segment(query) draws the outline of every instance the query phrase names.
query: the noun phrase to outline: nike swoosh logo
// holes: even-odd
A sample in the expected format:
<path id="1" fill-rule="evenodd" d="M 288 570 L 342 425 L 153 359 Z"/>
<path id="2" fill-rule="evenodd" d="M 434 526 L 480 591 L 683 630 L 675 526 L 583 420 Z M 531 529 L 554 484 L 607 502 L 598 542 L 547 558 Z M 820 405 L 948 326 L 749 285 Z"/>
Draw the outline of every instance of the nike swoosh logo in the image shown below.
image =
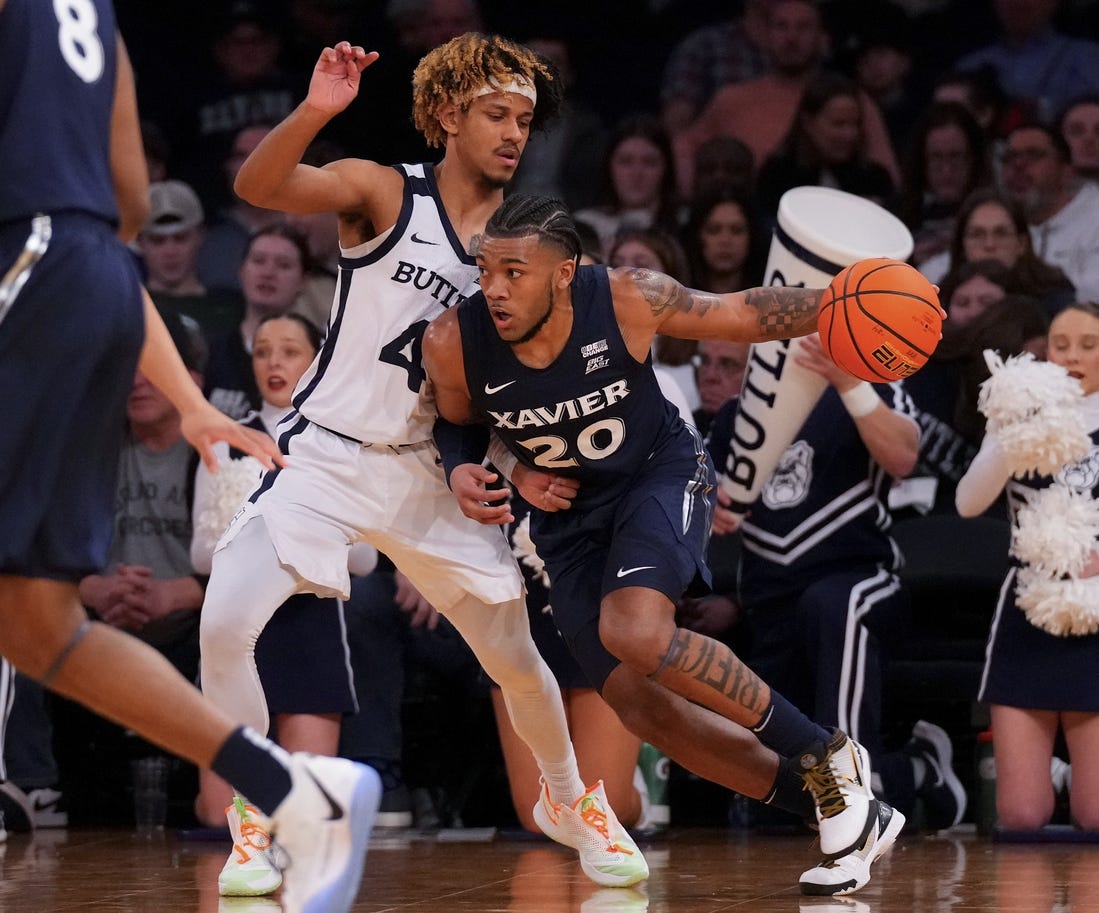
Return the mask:
<path id="1" fill-rule="evenodd" d="M 617 571 L 616 575 L 618 578 L 622 578 L 639 571 L 650 569 L 655 569 L 655 566 L 640 566 L 627 569 L 621 568 Z"/>
<path id="2" fill-rule="evenodd" d="M 486 395 L 491 395 L 496 393 L 515 383 L 517 381 L 513 380 L 496 386 L 493 386 L 487 383 L 485 384 L 484 391 Z"/>
<path id="3" fill-rule="evenodd" d="M 415 243 L 424 244 L 435 246 L 438 246 L 438 242 L 433 241 L 420 238 L 415 232 L 411 236 L 411 241 Z"/>
<path id="4" fill-rule="evenodd" d="M 45 800 L 40 797 L 36 797 L 33 801 L 33 807 L 34 811 L 39 812 L 54 808 L 55 808 L 58 802 L 58 799 L 47 799 Z"/>
<path id="5" fill-rule="evenodd" d="M 341 805 L 336 802 L 325 788 L 307 768 L 306 772 L 329 805 L 330 809 L 330 813 L 326 820 L 334 821 L 344 817 L 344 811 Z"/>

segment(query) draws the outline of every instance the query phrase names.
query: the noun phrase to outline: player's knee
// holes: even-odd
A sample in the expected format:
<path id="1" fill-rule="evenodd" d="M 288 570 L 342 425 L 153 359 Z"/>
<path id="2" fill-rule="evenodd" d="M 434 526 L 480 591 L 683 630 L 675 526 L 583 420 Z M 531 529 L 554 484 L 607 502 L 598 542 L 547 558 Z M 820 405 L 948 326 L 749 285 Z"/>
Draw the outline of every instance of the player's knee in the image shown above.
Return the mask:
<path id="1" fill-rule="evenodd" d="M 599 625 L 599 635 L 604 646 L 616 659 L 647 675 L 658 668 L 675 635 L 675 623 L 669 619 L 655 618 L 623 617 L 617 613 L 604 611 L 601 615 Z"/>
<path id="2" fill-rule="evenodd" d="M 1003 795 L 997 796 L 997 810 L 1000 828 L 1007 830 L 1036 830 L 1043 827 L 1051 821 L 1053 811 L 1052 789 L 1048 801 L 1035 801 L 1035 797 Z"/>
<path id="3" fill-rule="evenodd" d="M 200 652 L 203 664 L 240 663 L 243 653 L 255 639 L 238 613 L 232 610 L 233 601 L 208 592 L 201 614 L 199 630 Z"/>
<path id="4" fill-rule="evenodd" d="M 1099 831 L 1099 804 L 1094 800 L 1089 800 L 1085 802 L 1075 801 L 1071 802 L 1071 818 L 1076 827 L 1081 830 L 1091 832 Z"/>

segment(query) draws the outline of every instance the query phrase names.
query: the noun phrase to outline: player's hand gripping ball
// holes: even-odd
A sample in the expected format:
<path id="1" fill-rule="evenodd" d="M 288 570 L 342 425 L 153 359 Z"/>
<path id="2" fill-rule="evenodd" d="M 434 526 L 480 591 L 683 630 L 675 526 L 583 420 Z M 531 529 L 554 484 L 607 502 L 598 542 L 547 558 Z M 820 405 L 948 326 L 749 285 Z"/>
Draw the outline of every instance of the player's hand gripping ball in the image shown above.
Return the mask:
<path id="1" fill-rule="evenodd" d="M 891 258 L 871 258 L 856 262 L 837 274 L 824 293 L 818 316 L 818 327 L 821 344 L 831 359 L 846 372 L 869 382 L 882 383 L 910 376 L 922 367 L 934 351 L 941 337 L 942 322 L 938 295 L 933 285 L 911 265 Z"/>

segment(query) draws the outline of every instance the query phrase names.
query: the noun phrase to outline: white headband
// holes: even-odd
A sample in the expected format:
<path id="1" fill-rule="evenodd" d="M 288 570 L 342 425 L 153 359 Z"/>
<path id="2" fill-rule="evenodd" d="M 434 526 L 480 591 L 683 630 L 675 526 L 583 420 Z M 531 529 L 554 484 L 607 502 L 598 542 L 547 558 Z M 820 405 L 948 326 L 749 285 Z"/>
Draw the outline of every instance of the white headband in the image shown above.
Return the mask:
<path id="1" fill-rule="evenodd" d="M 522 76 L 513 74 L 507 82 L 502 83 L 494 78 L 490 78 L 487 84 L 474 93 L 474 97 L 497 93 L 515 93 L 528 98 L 536 105 L 537 99 L 537 94 L 535 86 Z"/>

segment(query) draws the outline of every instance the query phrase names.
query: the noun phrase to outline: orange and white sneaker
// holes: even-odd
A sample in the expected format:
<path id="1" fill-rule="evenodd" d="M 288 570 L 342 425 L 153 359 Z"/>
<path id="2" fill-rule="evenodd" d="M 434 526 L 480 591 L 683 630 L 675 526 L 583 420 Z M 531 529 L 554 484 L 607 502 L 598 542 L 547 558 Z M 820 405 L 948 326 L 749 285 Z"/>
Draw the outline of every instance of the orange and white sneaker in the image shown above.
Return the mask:
<path id="1" fill-rule="evenodd" d="M 231 853 L 218 878 L 219 895 L 224 896 L 256 897 L 270 894 L 279 888 L 282 883 L 282 874 L 272 858 L 272 844 L 270 834 L 262 816 L 254 807 L 247 805 L 240 796 L 235 796 L 232 803 L 226 810 L 229 825 L 234 845 Z"/>
<path id="2" fill-rule="evenodd" d="M 570 807 L 552 802 L 546 784 L 542 781 L 540 798 L 533 810 L 535 820 L 546 835 L 557 842 L 578 851 L 583 871 L 594 882 L 604 887 L 628 887 L 648 878 L 649 868 L 640 850 L 616 817 L 608 802 L 601 779 Z"/>

